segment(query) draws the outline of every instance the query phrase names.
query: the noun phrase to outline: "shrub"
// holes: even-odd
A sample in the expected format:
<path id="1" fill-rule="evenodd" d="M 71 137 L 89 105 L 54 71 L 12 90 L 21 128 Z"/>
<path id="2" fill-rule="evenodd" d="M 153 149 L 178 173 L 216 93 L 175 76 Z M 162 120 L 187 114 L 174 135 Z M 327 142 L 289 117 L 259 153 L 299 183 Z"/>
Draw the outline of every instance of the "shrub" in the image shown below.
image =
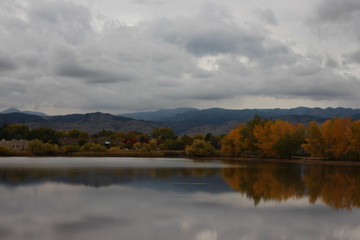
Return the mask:
<path id="1" fill-rule="evenodd" d="M 66 145 L 61 148 L 62 152 L 67 153 L 71 153 L 80 151 L 80 146 L 78 145 Z"/>
<path id="2" fill-rule="evenodd" d="M 192 145 L 191 146 L 187 146 L 185 150 L 186 154 L 186 155 L 193 156 L 209 156 L 214 155 L 216 151 L 214 147 L 208 142 L 204 141 L 206 140 L 195 139 Z"/>
<path id="3" fill-rule="evenodd" d="M 106 152 L 107 150 L 107 148 L 106 147 L 99 144 L 93 143 L 87 143 L 83 145 L 80 149 L 80 151 L 89 152 Z"/>
<path id="4" fill-rule="evenodd" d="M 53 145 L 49 143 L 44 143 L 41 141 L 37 139 L 34 139 L 27 143 L 26 150 L 35 155 L 40 155 L 38 156 L 45 155 L 54 155 L 59 152 L 59 149 L 57 145 Z"/>
<path id="5" fill-rule="evenodd" d="M 11 148 L 7 146 L 0 146 L 0 156 L 10 156 L 15 154 L 15 151 Z"/>

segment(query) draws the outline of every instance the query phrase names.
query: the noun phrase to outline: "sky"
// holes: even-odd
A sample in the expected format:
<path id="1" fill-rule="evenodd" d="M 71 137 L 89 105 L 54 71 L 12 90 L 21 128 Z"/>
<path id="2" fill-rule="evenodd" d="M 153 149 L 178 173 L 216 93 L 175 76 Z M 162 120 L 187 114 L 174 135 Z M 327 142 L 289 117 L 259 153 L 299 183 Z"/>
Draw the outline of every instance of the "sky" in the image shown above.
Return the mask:
<path id="1" fill-rule="evenodd" d="M 307 0 L 299 1 L 277 0 L 225 0 L 221 1 L 193 0 L 101 0 L 0 0 L 0 110 L 13 107 L 25 110 L 40 111 L 51 115 L 60 114 L 93 112 L 97 111 L 115 113 L 157 110 L 163 108 L 190 107 L 203 108 L 219 107 L 233 109 L 258 108 L 289 108 L 301 106 L 314 107 L 346 107 L 359 108 L 360 88 L 360 0 Z"/>

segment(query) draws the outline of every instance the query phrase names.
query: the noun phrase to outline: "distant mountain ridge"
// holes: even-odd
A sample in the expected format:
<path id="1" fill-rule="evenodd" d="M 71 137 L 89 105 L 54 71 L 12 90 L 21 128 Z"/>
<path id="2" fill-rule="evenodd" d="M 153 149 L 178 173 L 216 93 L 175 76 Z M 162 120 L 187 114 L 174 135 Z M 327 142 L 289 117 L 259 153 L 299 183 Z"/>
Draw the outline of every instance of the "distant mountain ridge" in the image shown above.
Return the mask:
<path id="1" fill-rule="evenodd" d="M 360 109 L 342 108 L 318 108 L 296 107 L 298 108 L 284 109 L 243 109 L 239 110 L 216 108 L 205 109 L 201 110 L 197 109 L 192 109 L 188 111 L 184 111 L 172 116 L 162 118 L 158 117 L 158 121 L 162 124 L 173 128 L 176 133 L 181 134 L 212 133 L 217 135 L 226 133 L 231 129 L 244 122 L 251 120 L 256 115 L 257 115 L 263 118 L 274 119 L 282 119 L 291 122 L 298 122 L 306 124 L 311 121 L 322 122 L 333 117 L 350 117 L 354 116 L 354 119 L 360 116 Z M 153 114 L 156 112 L 151 112 L 147 113 L 142 113 L 138 116 L 143 116 L 147 117 L 146 114 Z"/>
<path id="2" fill-rule="evenodd" d="M 154 129 L 162 126 L 161 124 L 157 123 L 116 116 L 109 114 L 97 112 L 98 113 L 75 114 L 56 116 L 40 116 L 22 113 L 14 113 L 0 114 L 0 126 L 7 124 L 25 124 L 33 128 L 46 127 L 58 130 L 66 130 L 76 129 L 93 134 L 103 130 L 122 131 L 126 132 L 131 131 L 137 131 L 146 133 L 150 133 Z"/>
<path id="3" fill-rule="evenodd" d="M 53 116 L 42 116 L 21 112 L 4 113 L 0 112 L 0 125 L 17 123 L 26 124 L 32 127 L 47 127 L 59 130 L 64 130 L 77 129 L 91 133 L 95 133 L 103 129 L 117 131 L 137 131 L 149 133 L 155 128 L 167 126 L 172 128 L 178 135 L 186 134 L 191 135 L 199 133 L 205 134 L 210 133 L 217 135 L 224 134 L 238 125 L 253 119 L 255 115 L 274 120 L 279 119 L 306 124 L 311 121 L 315 121 L 320 123 L 334 117 L 351 117 L 354 119 L 360 119 L 360 109 L 342 108 L 315 108 L 299 107 L 290 109 L 247 109 L 237 110 L 217 108 L 204 109 L 202 110 L 194 108 L 162 109 L 157 111 L 126 114 L 121 114 L 121 116 L 97 112 L 98 113 L 76 114 Z M 132 116 L 139 119 L 128 118 L 124 116 Z"/>
<path id="4" fill-rule="evenodd" d="M 9 108 L 1 112 L 0 113 L 0 114 L 13 113 L 22 113 L 34 115 L 41 116 L 48 116 L 45 113 L 32 111 L 22 111 L 16 108 L 10 107 L 12 108 Z"/>
<path id="5" fill-rule="evenodd" d="M 128 113 L 120 114 L 116 115 L 119 116 L 127 117 L 140 120 L 153 121 L 161 121 L 164 119 L 173 117 L 179 114 L 191 111 L 197 111 L 200 109 L 192 108 L 177 108 L 173 109 L 160 109 L 155 111 L 143 112 Z"/>

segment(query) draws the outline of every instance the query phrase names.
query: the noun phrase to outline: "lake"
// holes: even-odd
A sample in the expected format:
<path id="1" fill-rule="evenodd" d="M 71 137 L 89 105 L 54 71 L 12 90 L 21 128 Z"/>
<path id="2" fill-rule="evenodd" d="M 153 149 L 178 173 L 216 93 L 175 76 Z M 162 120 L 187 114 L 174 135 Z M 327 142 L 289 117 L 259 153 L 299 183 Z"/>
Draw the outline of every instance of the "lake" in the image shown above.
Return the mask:
<path id="1" fill-rule="evenodd" d="M 235 163 L 218 161 L 205 162 L 179 158 L 67 158 L 61 157 L 27 158 L 0 158 L 0 239 L 100 239 L 104 240 L 113 239 L 138 240 L 142 239 L 165 240 L 183 240 L 288 239 L 360 239 L 360 168 L 324 165 L 311 165 L 291 163 L 239 162 Z"/>

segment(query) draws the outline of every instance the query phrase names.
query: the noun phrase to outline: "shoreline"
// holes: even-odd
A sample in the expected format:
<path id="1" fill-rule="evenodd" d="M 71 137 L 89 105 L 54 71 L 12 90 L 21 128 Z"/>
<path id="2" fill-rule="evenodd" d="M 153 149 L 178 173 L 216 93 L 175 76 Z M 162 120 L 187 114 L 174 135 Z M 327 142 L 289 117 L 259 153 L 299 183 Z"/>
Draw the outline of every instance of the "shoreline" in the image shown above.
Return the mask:
<path id="1" fill-rule="evenodd" d="M 196 160 L 216 160 L 229 161 L 234 162 L 234 163 L 243 161 L 252 162 L 259 162 L 280 163 L 293 163 L 298 164 L 319 165 L 324 165 L 345 166 L 360 166 L 360 161 L 337 160 L 326 160 L 315 158 L 317 159 L 311 158 L 298 158 L 286 159 L 272 158 L 268 158 L 236 157 L 196 157 L 198 158 L 191 157 L 187 157 Z"/>
<path id="2" fill-rule="evenodd" d="M 360 166 L 360 161 L 340 160 L 327 160 L 318 158 L 302 157 L 295 157 L 290 159 L 272 158 L 245 157 L 232 157 L 214 156 L 202 157 L 186 156 L 183 151 L 159 151 L 149 152 L 127 151 L 123 151 L 121 152 L 79 152 L 68 154 L 42 155 L 34 155 L 23 152 L 17 154 L 6 156 L 0 156 L 0 160 L 3 157 L 67 157 L 71 158 L 82 157 L 90 157 L 88 158 L 97 157 L 128 157 L 139 158 L 143 157 L 150 158 L 185 158 L 192 159 L 196 161 L 210 161 L 214 160 L 227 161 L 237 163 L 242 161 L 253 162 L 283 163 L 291 163 L 313 165 L 323 165 L 346 166 Z"/>

